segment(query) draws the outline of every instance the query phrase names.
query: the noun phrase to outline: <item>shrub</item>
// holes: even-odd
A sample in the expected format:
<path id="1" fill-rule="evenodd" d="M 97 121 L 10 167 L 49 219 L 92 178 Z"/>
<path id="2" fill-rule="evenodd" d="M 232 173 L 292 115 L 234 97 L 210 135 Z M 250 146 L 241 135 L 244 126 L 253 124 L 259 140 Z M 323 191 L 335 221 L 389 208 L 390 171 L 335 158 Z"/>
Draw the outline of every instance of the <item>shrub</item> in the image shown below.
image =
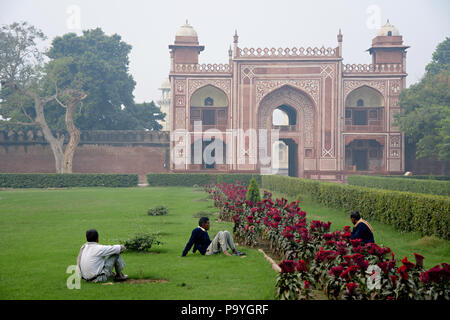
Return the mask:
<path id="1" fill-rule="evenodd" d="M 413 192 L 448 196 L 450 195 L 450 181 L 442 181 L 427 179 L 411 179 L 387 177 L 373 176 L 348 175 L 348 184 L 350 185 L 363 186 L 373 188 Z"/>
<path id="2" fill-rule="evenodd" d="M 395 178 L 418 179 L 422 179 L 435 180 L 446 181 L 450 181 L 450 176 L 443 176 L 425 175 L 414 175 L 410 176 L 396 175 L 389 175 L 385 176 L 381 176 L 384 177 L 391 178 Z"/>
<path id="3" fill-rule="evenodd" d="M 159 241 L 157 233 L 140 233 L 142 234 L 138 234 L 131 238 L 121 241 L 119 242 L 122 244 L 128 249 L 126 250 L 144 252 L 149 250 L 152 246 L 153 244 L 158 245 L 162 244 L 163 243 Z"/>
<path id="4" fill-rule="evenodd" d="M 167 215 L 168 213 L 168 208 L 164 206 L 158 206 L 154 208 L 150 208 L 148 211 L 148 215 L 155 216 L 163 215 Z"/>
<path id="5" fill-rule="evenodd" d="M 246 199 L 250 201 L 254 204 L 261 201 L 261 197 L 259 188 L 257 183 L 255 179 L 253 178 L 251 178 L 246 197 Z"/>
<path id="6" fill-rule="evenodd" d="M 277 278 L 275 298 L 284 300 L 313 299 L 311 286 L 326 293 L 329 299 L 366 300 L 448 300 L 450 289 L 450 265 L 443 263 L 425 271 L 423 265 L 424 256 L 414 252 L 415 264 L 407 260 L 407 256 L 401 260 L 402 265 L 398 266 L 394 254 L 389 247 L 381 246 L 374 243 L 362 244 L 361 239 L 351 240 L 350 225 L 330 233 L 331 222 L 326 223 L 318 220 L 306 221 L 306 212 L 302 211 L 297 200 L 288 204 L 287 198 L 273 199 L 266 193 L 265 199 L 254 207 L 246 206 L 248 200 L 243 201 L 243 186 L 232 184 L 222 184 L 206 188 L 207 192 L 211 193 L 221 210 L 229 210 L 234 223 L 233 232 L 238 239 L 244 237 L 249 227 L 253 229 L 255 238 L 268 240 L 272 251 L 280 254 L 285 258 L 279 265 L 280 272 Z M 320 189 L 325 185 L 319 185 Z"/>
<path id="7" fill-rule="evenodd" d="M 398 230 L 406 232 L 416 231 L 425 236 L 433 235 L 448 240 L 450 239 L 450 198 L 446 197 L 408 192 L 393 191 L 346 185 L 329 182 L 323 182 L 307 179 L 264 175 L 262 179 L 262 186 L 272 191 L 277 191 L 292 197 L 302 194 L 309 194 L 313 200 L 329 207 L 340 208 L 347 211 L 358 210 L 365 218 L 379 221 L 383 223 L 392 225 Z"/>
<path id="8" fill-rule="evenodd" d="M 5 174 L 0 174 L 0 187 L 9 188 L 46 188 L 69 187 L 135 187 L 138 183 L 138 174 L 89 174 L 85 173 L 79 174 L 55 174 L 33 173 L 27 173 L 19 174 L 7 173 Z"/>
<path id="9" fill-rule="evenodd" d="M 221 174 L 199 173 L 152 173 L 147 175 L 148 185 L 152 187 L 155 186 L 185 186 L 192 187 L 193 185 L 204 186 L 209 184 L 224 183 L 234 183 L 238 181 L 242 184 L 247 185 L 249 184 L 251 179 L 254 178 L 257 182 L 261 183 L 261 176 L 252 174 Z"/>

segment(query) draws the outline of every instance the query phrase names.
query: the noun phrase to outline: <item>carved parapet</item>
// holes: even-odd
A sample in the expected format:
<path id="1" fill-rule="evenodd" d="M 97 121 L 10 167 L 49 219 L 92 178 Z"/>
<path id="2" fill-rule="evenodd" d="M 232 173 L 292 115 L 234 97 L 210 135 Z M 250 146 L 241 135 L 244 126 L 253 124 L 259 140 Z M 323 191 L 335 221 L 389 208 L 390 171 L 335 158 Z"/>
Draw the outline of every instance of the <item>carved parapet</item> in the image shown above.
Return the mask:
<path id="1" fill-rule="evenodd" d="M 348 64 L 344 64 L 343 67 L 343 72 L 346 73 L 399 73 L 403 73 L 403 68 L 402 64 Z"/>
<path id="2" fill-rule="evenodd" d="M 154 144 L 165 144 L 169 143 L 170 137 L 169 132 L 165 131 L 154 131 L 132 130 L 98 130 L 96 131 L 82 131 L 81 136 L 80 143 L 83 144 L 147 144 L 149 143 Z"/>
<path id="3" fill-rule="evenodd" d="M 175 64 L 174 72 L 177 73 L 227 73 L 231 73 L 231 66 L 228 64 Z"/>
<path id="4" fill-rule="evenodd" d="M 100 130 L 96 131 L 82 131 L 80 137 L 80 144 L 125 144 L 129 145 L 142 144 L 168 144 L 170 139 L 169 132 L 165 131 L 124 130 Z M 24 132 L 20 130 L 12 130 L 8 131 L 0 131 L 0 144 L 10 145 L 31 144 L 48 144 L 40 130 L 35 131 L 31 130 Z M 65 143 L 67 143 L 69 139 L 69 135 L 65 133 Z M 55 136 L 61 135 L 56 132 Z"/>
<path id="5" fill-rule="evenodd" d="M 309 47 L 305 49 L 304 47 L 296 48 L 269 48 L 238 48 L 239 54 L 239 58 L 286 58 L 319 57 L 317 58 L 326 57 L 339 57 L 337 48 L 326 48 L 322 46 L 321 48 L 313 48 Z"/>
<path id="6" fill-rule="evenodd" d="M 15 143 L 19 144 L 22 143 L 24 144 L 29 143 L 40 143 L 45 142 L 42 132 L 39 130 L 29 130 L 27 131 L 17 130 L 12 129 L 8 131 L 0 131 L 0 141 L 4 143 Z"/>

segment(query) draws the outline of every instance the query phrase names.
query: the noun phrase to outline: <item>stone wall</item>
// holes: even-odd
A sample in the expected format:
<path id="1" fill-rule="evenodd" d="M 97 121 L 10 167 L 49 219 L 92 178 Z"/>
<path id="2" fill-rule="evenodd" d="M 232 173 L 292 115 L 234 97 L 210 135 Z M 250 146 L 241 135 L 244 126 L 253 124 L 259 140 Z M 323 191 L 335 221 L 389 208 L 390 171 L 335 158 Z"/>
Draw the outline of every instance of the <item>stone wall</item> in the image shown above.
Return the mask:
<path id="1" fill-rule="evenodd" d="M 73 168 L 73 173 L 138 173 L 140 183 L 146 182 L 146 173 L 152 173 L 167 172 L 169 167 L 169 132 L 121 131 L 83 131 L 81 135 L 81 141 L 74 155 Z M 55 161 L 50 147 L 43 137 L 40 131 L 30 130 L 26 132 L 18 131 L 0 131 L 0 172 L 19 173 L 28 173 L 32 172 L 49 173 L 55 173 Z"/>

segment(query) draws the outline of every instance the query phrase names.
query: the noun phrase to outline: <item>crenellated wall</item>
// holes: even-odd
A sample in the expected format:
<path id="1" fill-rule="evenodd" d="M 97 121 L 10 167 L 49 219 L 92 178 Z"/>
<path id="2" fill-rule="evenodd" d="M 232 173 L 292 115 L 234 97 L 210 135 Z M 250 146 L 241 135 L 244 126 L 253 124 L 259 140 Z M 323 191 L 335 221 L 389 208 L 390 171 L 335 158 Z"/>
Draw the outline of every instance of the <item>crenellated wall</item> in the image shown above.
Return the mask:
<path id="1" fill-rule="evenodd" d="M 138 173 L 140 182 L 145 182 L 145 174 L 150 173 L 168 172 L 170 158 L 169 153 L 169 133 L 165 131 L 161 132 L 141 131 L 82 131 L 79 145 L 73 157 L 73 173 Z M 55 163 L 52 151 L 39 130 L 19 131 L 12 130 L 10 131 L 0 131 L 0 172 L 23 173 L 35 172 L 46 173 L 55 173 Z"/>

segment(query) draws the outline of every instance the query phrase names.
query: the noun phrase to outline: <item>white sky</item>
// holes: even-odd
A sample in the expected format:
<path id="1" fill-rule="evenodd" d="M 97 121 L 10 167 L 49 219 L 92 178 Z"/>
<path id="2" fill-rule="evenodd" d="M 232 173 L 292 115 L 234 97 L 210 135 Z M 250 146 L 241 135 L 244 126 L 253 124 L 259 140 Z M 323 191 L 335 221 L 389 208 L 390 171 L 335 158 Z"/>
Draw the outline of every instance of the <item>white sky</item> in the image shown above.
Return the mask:
<path id="1" fill-rule="evenodd" d="M 159 85 L 169 74 L 169 44 L 173 43 L 176 31 L 187 19 L 197 32 L 200 44 L 205 45 L 205 49 L 200 56 L 200 63 L 228 63 L 228 49 L 232 42 L 235 29 L 239 32 L 239 47 L 321 47 L 337 47 L 336 36 L 340 27 L 344 36 L 343 49 L 344 63 L 371 63 L 370 55 L 365 50 L 369 48 L 377 30 L 372 25 L 379 23 L 384 24 L 387 18 L 400 32 L 406 45 L 410 46 L 407 57 L 407 85 L 417 82 L 423 74 L 425 65 L 429 62 L 437 44 L 450 35 L 450 0 L 312 0 L 305 1 L 299 0 L 221 0 L 161 0 L 157 1 L 127 0 L 0 0 L 0 24 L 7 24 L 18 21 L 26 21 L 42 30 L 50 40 L 65 33 L 100 27 L 109 35 L 116 33 L 127 43 L 133 46 L 130 56 L 130 72 L 137 84 L 134 92 L 136 103 L 160 99 Z M 77 10 L 79 14 L 79 25 L 77 21 Z"/>

